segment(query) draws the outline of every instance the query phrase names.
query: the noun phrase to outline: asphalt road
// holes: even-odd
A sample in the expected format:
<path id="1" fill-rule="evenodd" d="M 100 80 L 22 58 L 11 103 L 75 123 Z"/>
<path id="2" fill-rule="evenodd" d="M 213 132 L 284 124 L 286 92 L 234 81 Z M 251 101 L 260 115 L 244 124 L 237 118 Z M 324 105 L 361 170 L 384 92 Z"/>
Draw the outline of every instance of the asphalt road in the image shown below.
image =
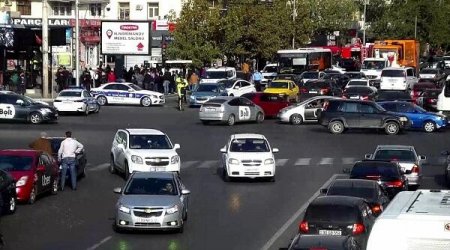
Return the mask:
<path id="1" fill-rule="evenodd" d="M 428 134 L 421 132 L 409 132 L 396 136 L 389 136 L 373 131 L 353 131 L 340 135 L 332 135 L 324 128 L 318 125 L 295 126 L 279 124 L 274 120 L 268 120 L 261 124 L 238 124 L 232 127 L 218 125 L 204 126 L 198 121 L 198 109 L 189 109 L 184 112 L 176 111 L 174 103 L 163 107 L 146 108 L 129 106 L 104 107 L 100 113 L 87 116 L 62 116 L 57 124 L 45 124 L 39 125 L 0 123 L 0 148 L 26 148 L 29 142 L 39 136 L 40 131 L 45 131 L 51 136 L 63 136 L 66 130 L 73 130 L 73 136 L 85 145 L 88 159 L 87 177 L 79 181 L 78 191 L 72 191 L 68 188 L 54 196 L 41 196 L 34 205 L 20 205 L 15 215 L 1 217 L 1 229 L 7 244 L 6 249 L 44 249 L 48 250 L 95 249 L 129 250 L 134 249 L 202 250 L 217 249 L 276 249 L 287 245 L 297 230 L 298 222 L 307 203 L 330 178 L 342 178 L 342 170 L 372 151 L 379 144 L 399 144 L 414 145 L 419 153 L 428 156 L 429 160 L 424 169 L 425 176 L 422 188 L 444 188 L 443 177 L 443 159 L 438 155 L 442 150 L 450 149 L 449 131 Z M 155 128 L 166 132 L 174 143 L 182 144 L 179 152 L 182 162 L 181 176 L 185 184 L 191 191 L 189 217 L 183 234 L 169 233 L 135 233 L 117 234 L 112 229 L 114 206 L 118 196 L 113 193 L 113 188 L 122 186 L 125 182 L 121 176 L 111 175 L 107 170 L 111 143 L 115 132 L 118 128 Z M 277 156 L 277 179 L 275 183 L 252 181 L 223 182 L 218 172 L 220 155 L 219 150 L 232 133 L 253 132 L 264 134 L 274 147 L 281 149 Z"/>

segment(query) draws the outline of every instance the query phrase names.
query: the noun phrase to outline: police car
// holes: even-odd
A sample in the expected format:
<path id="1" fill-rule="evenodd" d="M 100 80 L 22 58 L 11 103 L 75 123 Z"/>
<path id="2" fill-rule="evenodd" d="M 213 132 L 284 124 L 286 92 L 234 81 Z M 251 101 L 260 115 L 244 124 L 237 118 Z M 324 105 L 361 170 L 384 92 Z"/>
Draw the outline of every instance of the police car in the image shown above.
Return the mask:
<path id="1" fill-rule="evenodd" d="M 161 105 L 165 103 L 165 99 L 164 95 L 158 92 L 151 91 L 145 90 L 134 84 L 124 82 L 126 83 L 108 83 L 96 88 L 91 89 L 91 92 L 97 100 L 98 104 L 102 105 L 113 104 L 130 104 L 141 105 L 145 107 L 148 107 L 152 105 Z"/>
<path id="2" fill-rule="evenodd" d="M 58 118 L 58 113 L 56 109 L 45 103 L 34 100 L 26 96 L 19 95 L 13 92 L 7 91 L 0 91 L 0 121 L 9 120 L 20 120 L 30 122 L 33 124 L 38 124 L 47 121 L 56 121 Z"/>
<path id="3" fill-rule="evenodd" d="M 97 113 L 100 109 L 100 106 L 97 101 L 87 90 L 83 89 L 78 89 L 67 89 L 60 92 L 56 98 L 53 103 L 54 107 L 60 112 L 75 112 L 82 113 L 87 115 L 91 112 Z"/>

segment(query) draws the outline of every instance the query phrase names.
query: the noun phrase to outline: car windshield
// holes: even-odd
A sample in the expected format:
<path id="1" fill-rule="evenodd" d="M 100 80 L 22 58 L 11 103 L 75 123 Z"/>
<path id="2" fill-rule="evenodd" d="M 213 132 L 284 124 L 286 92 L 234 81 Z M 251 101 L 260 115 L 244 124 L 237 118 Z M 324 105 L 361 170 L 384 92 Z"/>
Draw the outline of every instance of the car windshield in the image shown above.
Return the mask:
<path id="1" fill-rule="evenodd" d="M 309 88 L 325 88 L 330 87 L 329 84 L 330 86 L 329 82 L 319 81 L 309 81 L 304 84 L 304 87 Z"/>
<path id="2" fill-rule="evenodd" d="M 277 71 L 277 67 L 275 66 L 265 66 L 263 72 L 266 73 L 276 73 Z"/>
<path id="3" fill-rule="evenodd" d="M 331 222 L 336 223 L 343 222 L 348 223 L 357 221 L 358 215 L 358 211 L 351 207 L 334 204 L 332 205 L 310 205 L 306 212 L 305 216 L 305 220 L 313 222 L 326 222 L 330 223 Z"/>
<path id="4" fill-rule="evenodd" d="M 220 81 L 220 83 L 224 84 L 225 88 L 231 88 L 235 82 L 234 80 L 222 80 L 224 81 Z"/>
<path id="5" fill-rule="evenodd" d="M 420 71 L 419 74 L 436 74 L 437 72 L 437 70 L 433 69 L 424 69 Z"/>
<path id="6" fill-rule="evenodd" d="M 319 73 L 317 72 L 306 72 L 302 73 L 302 78 L 307 79 L 318 79 L 319 77 Z"/>
<path id="7" fill-rule="evenodd" d="M 206 78 L 211 79 L 216 79 L 227 78 L 227 73 L 224 69 L 223 71 L 206 71 Z"/>
<path id="8" fill-rule="evenodd" d="M 415 157 L 414 153 L 410 150 L 378 150 L 375 155 L 374 159 L 377 160 L 397 161 L 402 161 L 415 162 Z"/>
<path id="9" fill-rule="evenodd" d="M 170 141 L 166 135 L 130 135 L 130 149 L 172 149 L 172 146 Z"/>
<path id="10" fill-rule="evenodd" d="M 288 84 L 287 82 L 271 81 L 273 82 L 269 83 L 269 88 L 288 88 Z"/>
<path id="11" fill-rule="evenodd" d="M 198 84 L 200 85 L 196 85 L 198 86 L 195 90 L 195 91 L 200 92 L 215 92 L 215 93 L 219 92 L 218 90 L 218 86 L 216 85 L 202 84 Z"/>
<path id="12" fill-rule="evenodd" d="M 143 90 L 142 89 L 142 88 L 135 84 L 129 84 L 128 86 L 133 89 L 137 91 Z"/>
<path id="13" fill-rule="evenodd" d="M 173 179 L 153 178 L 132 178 L 125 189 L 124 194 L 129 195 L 178 195 L 175 183 Z"/>
<path id="14" fill-rule="evenodd" d="M 384 68 L 385 68 L 385 62 L 383 61 L 364 61 L 363 65 L 362 66 L 363 69 L 380 70 Z"/>
<path id="15" fill-rule="evenodd" d="M 63 91 L 59 93 L 59 96 L 64 97 L 80 97 L 82 92 L 80 91 Z"/>
<path id="16" fill-rule="evenodd" d="M 366 86 L 368 85 L 367 82 L 368 81 L 350 81 L 348 84 L 348 86 Z"/>
<path id="17" fill-rule="evenodd" d="M 25 102 L 29 102 L 30 104 L 34 104 L 39 103 L 37 101 L 27 96 L 21 96 L 24 100 Z"/>
<path id="18" fill-rule="evenodd" d="M 13 156 L 3 155 L 1 156 L 0 157 L 0 169 L 4 170 L 5 171 L 26 171 L 31 169 L 32 168 L 33 158 L 29 156 L 23 157 L 25 156 Z"/>
<path id="19" fill-rule="evenodd" d="M 351 88 L 347 88 L 345 91 L 346 94 L 355 94 L 368 95 L 373 93 L 373 90 L 371 88 L 367 87 L 349 87 Z"/>
<path id="20" fill-rule="evenodd" d="M 369 163 L 362 163 L 355 165 L 352 169 L 350 174 L 350 178 L 354 179 L 371 177 L 371 176 L 375 177 L 388 178 L 392 179 L 393 178 L 399 178 L 400 173 L 399 173 L 397 165 L 393 163 L 388 162 L 384 163 L 373 163 L 367 162 Z"/>
<path id="21" fill-rule="evenodd" d="M 381 77 L 382 76 L 383 77 L 405 77 L 405 72 L 402 70 L 384 70 L 383 69 Z"/>
<path id="22" fill-rule="evenodd" d="M 230 148 L 230 152 L 270 152 L 270 150 L 267 141 L 263 139 L 257 139 L 248 138 L 244 139 L 234 139 L 231 143 Z"/>
<path id="23" fill-rule="evenodd" d="M 337 186 L 333 186 L 328 190 L 327 195 L 336 195 L 349 196 L 361 198 L 365 199 L 370 200 L 374 199 L 376 193 L 376 189 L 364 187 L 351 187 Z"/>

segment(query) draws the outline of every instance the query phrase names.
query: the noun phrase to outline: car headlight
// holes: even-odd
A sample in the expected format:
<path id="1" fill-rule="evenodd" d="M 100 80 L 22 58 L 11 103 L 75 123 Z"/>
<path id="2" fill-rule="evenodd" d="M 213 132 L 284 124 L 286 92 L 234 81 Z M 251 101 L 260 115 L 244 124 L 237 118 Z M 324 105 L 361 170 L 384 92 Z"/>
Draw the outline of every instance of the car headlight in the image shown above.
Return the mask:
<path id="1" fill-rule="evenodd" d="M 177 212 L 178 212 L 178 206 L 176 205 L 172 207 L 171 207 L 166 210 L 166 214 L 173 214 Z"/>
<path id="2" fill-rule="evenodd" d="M 51 109 L 47 108 L 42 108 L 39 110 L 43 113 L 50 113 L 53 111 Z"/>
<path id="3" fill-rule="evenodd" d="M 398 119 L 402 122 L 407 122 L 408 120 L 408 118 L 406 117 L 401 117 Z"/>
<path id="4" fill-rule="evenodd" d="M 194 100 L 195 98 L 196 97 L 192 95 L 191 94 L 190 99 Z"/>
<path id="5" fill-rule="evenodd" d="M 178 155 L 174 155 L 176 156 L 172 156 L 171 159 L 171 164 L 175 164 L 179 162 L 180 158 Z"/>
<path id="6" fill-rule="evenodd" d="M 231 158 L 228 160 L 229 165 L 230 164 L 235 165 L 239 164 L 239 161 L 237 159 Z"/>
<path id="7" fill-rule="evenodd" d="M 124 213 L 130 214 L 131 210 L 130 208 L 122 205 L 119 206 L 119 211 L 123 212 Z"/>
<path id="8" fill-rule="evenodd" d="M 18 187 L 26 185 L 26 183 L 28 179 L 28 178 L 27 176 L 23 176 L 17 181 L 16 186 L 17 187 Z"/>
<path id="9" fill-rule="evenodd" d="M 157 99 L 158 99 L 158 96 L 156 95 L 150 95 L 152 98 Z"/>
<path id="10" fill-rule="evenodd" d="M 264 162 L 265 165 L 269 165 L 274 164 L 274 159 L 270 158 L 268 160 L 267 158 Z"/>
<path id="11" fill-rule="evenodd" d="M 131 157 L 131 161 L 136 164 L 143 164 L 143 161 L 142 157 L 136 155 L 132 155 Z"/>

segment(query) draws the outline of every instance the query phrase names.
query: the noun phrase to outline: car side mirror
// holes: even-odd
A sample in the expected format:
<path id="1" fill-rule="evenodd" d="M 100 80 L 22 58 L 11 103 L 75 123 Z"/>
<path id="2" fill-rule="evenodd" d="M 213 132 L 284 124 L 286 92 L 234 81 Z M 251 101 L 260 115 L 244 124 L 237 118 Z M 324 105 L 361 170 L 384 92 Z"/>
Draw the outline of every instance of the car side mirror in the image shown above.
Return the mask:
<path id="1" fill-rule="evenodd" d="M 371 159 L 372 158 L 372 154 L 366 154 L 365 157 L 365 159 Z"/>
<path id="2" fill-rule="evenodd" d="M 419 159 L 422 160 L 426 160 L 428 158 L 425 156 L 419 156 Z"/>
<path id="3" fill-rule="evenodd" d="M 182 189 L 181 192 L 182 195 L 189 195 L 191 193 L 190 190 L 184 189 Z"/>
<path id="4" fill-rule="evenodd" d="M 133 92 L 136 91 L 132 88 L 129 88 L 128 91 L 129 92 Z"/>
<path id="5" fill-rule="evenodd" d="M 117 147 L 121 149 L 125 149 L 125 148 L 124 144 L 118 144 Z"/>
<path id="6" fill-rule="evenodd" d="M 279 149 L 277 148 L 273 148 L 272 151 L 274 153 L 278 153 L 279 151 Z"/>
<path id="7" fill-rule="evenodd" d="M 115 189 L 114 187 L 113 192 L 119 194 L 122 192 L 122 188 L 118 187 L 116 188 Z"/>
<path id="8" fill-rule="evenodd" d="M 322 188 L 324 189 L 320 189 L 320 194 L 327 194 L 328 190 L 327 188 Z"/>
<path id="9" fill-rule="evenodd" d="M 442 151 L 441 154 L 442 156 L 446 156 L 450 155 L 450 152 L 448 151 Z"/>
<path id="10" fill-rule="evenodd" d="M 344 168 L 342 172 L 345 174 L 350 174 L 351 170 L 350 168 Z"/>
<path id="11" fill-rule="evenodd" d="M 45 170 L 45 166 L 43 165 L 38 165 L 36 169 L 37 172 L 44 172 Z"/>
<path id="12" fill-rule="evenodd" d="M 176 145 L 175 143 L 173 149 L 176 149 L 174 150 L 179 149 L 180 149 L 180 144 L 176 143 Z"/>
<path id="13" fill-rule="evenodd" d="M 226 147 L 224 147 L 220 149 L 221 154 L 222 153 L 226 153 Z"/>
<path id="14" fill-rule="evenodd" d="M 235 86 L 234 89 L 236 89 L 236 90 L 240 88 L 239 86 Z"/>

